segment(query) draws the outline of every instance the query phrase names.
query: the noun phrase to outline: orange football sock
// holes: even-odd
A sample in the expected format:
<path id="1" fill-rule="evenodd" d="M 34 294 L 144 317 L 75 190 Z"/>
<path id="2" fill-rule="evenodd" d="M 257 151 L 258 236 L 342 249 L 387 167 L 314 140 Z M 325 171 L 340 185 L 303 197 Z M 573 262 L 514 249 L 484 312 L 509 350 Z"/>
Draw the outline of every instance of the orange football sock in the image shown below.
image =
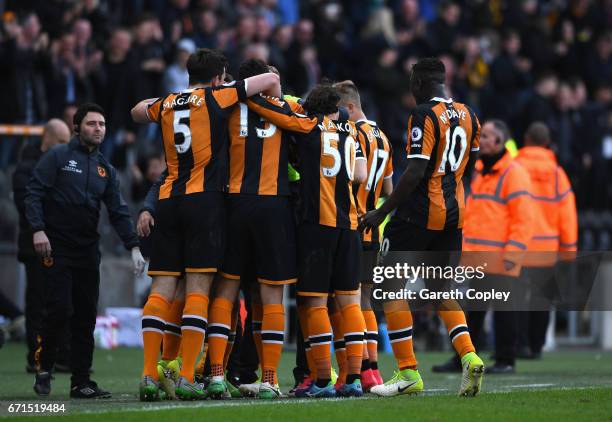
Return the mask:
<path id="1" fill-rule="evenodd" d="M 298 317 L 303 338 L 308 368 L 310 373 L 310 377 L 314 380 L 316 380 L 316 368 L 309 339 L 308 318 L 308 307 L 304 305 L 300 305 L 298 308 Z"/>
<path id="2" fill-rule="evenodd" d="M 452 344 L 458 354 L 461 357 L 470 352 L 476 352 L 470 336 L 464 312 L 461 310 L 438 310 L 439 317 L 443 320 L 448 332 Z"/>
<path id="3" fill-rule="evenodd" d="M 269 304 L 263 306 L 262 332 L 261 330 L 263 359 L 262 366 L 262 382 L 268 382 L 272 384 L 276 383 L 276 377 L 277 369 L 281 356 L 284 339 L 284 331 L 285 317 L 284 306 L 281 304 Z"/>
<path id="4" fill-rule="evenodd" d="M 361 373 L 362 362 L 364 346 L 364 333 L 366 326 L 361 309 L 359 304 L 355 303 L 346 306 L 342 308 L 342 314 L 344 338 L 346 348 L 347 364 L 347 375 L 353 375 Z"/>
<path id="5" fill-rule="evenodd" d="M 223 298 L 214 298 L 211 308 L 210 322 L 208 332 L 208 337 L 209 349 L 208 353 L 211 366 L 211 372 L 212 376 L 224 376 L 223 362 L 231 326 L 232 311 L 233 303 Z"/>
<path id="6" fill-rule="evenodd" d="M 342 313 L 339 311 L 330 316 L 331 324 L 333 329 L 334 349 L 339 370 L 338 379 L 342 385 L 346 382 L 347 369 L 346 350 L 342 325 Z"/>
<path id="7" fill-rule="evenodd" d="M 413 348 L 412 332 L 413 332 L 412 326 L 413 322 L 411 311 L 407 308 L 407 304 L 403 303 L 402 307 L 393 306 L 391 310 L 385 309 L 385 315 L 387 322 L 389 339 L 400 370 L 407 369 L 416 369 L 417 363 Z"/>
<path id="8" fill-rule="evenodd" d="M 370 363 L 376 363 L 378 360 L 377 350 L 378 344 L 378 327 L 376 318 L 375 314 L 373 310 L 362 310 L 363 315 L 366 325 L 367 337 L 366 335 L 367 345 L 367 352 Z"/>
<path id="9" fill-rule="evenodd" d="M 162 359 L 168 361 L 176 359 L 178 355 L 181 343 L 181 338 L 182 334 L 181 329 L 181 323 L 185 302 L 182 298 L 179 300 L 175 299 L 172 302 L 167 316 L 163 340 L 162 353 Z"/>
<path id="10" fill-rule="evenodd" d="M 149 296 L 143 309 L 142 322 L 142 331 L 144 347 L 144 357 L 143 376 L 149 376 L 158 381 L 157 363 L 161 344 L 165 327 L 165 320 L 170 308 L 170 304 L 164 297 L 159 294 L 154 293 Z"/>
<path id="11" fill-rule="evenodd" d="M 331 349 L 330 345 L 332 340 L 331 325 L 328 315 L 328 310 L 326 306 L 313 307 L 308 309 L 308 319 L 309 339 L 311 351 L 316 369 L 317 379 L 320 380 L 330 379 L 331 375 Z"/>
<path id="12" fill-rule="evenodd" d="M 188 293 L 186 296 L 186 301 L 183 313 L 182 322 L 182 341 L 183 345 L 182 366 L 180 375 L 193 382 L 197 358 L 201 351 L 207 327 L 209 297 L 199 293 Z"/>

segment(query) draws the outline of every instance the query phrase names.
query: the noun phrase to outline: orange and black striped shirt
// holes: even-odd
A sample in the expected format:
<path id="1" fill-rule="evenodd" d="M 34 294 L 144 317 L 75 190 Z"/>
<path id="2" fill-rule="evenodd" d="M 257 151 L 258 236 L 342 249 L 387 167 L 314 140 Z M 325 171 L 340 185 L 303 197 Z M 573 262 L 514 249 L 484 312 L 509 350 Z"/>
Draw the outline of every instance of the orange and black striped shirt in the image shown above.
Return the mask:
<path id="1" fill-rule="evenodd" d="M 168 175 L 160 188 L 159 199 L 208 191 L 226 191 L 228 176 L 228 147 L 227 124 L 230 114 L 237 103 L 246 99 L 246 85 L 244 81 L 237 81 L 214 87 L 192 89 L 162 97 L 150 105 L 147 110 L 149 119 L 159 123 L 161 127 Z"/>
<path id="2" fill-rule="evenodd" d="M 332 227 L 357 230 L 357 208 L 352 189 L 355 161 L 359 159 L 365 160 L 362 150 L 356 139 L 356 129 L 354 123 L 349 121 L 333 121 L 325 117 L 321 118 L 309 117 L 292 111 L 291 107 L 284 101 L 263 102 L 253 96 L 254 108 L 259 115 L 282 129 L 293 132 L 296 139 L 300 161 L 300 190 L 301 205 L 300 214 L 303 221 Z"/>
<path id="3" fill-rule="evenodd" d="M 279 195 L 286 196 L 290 195 L 288 176 L 288 156 L 289 142 L 288 135 L 279 127 L 262 118 L 256 111 L 261 107 L 267 108 L 267 103 L 279 106 L 281 100 L 260 96 L 256 96 L 245 102 L 241 102 L 231 114 L 229 122 L 230 147 L 229 151 L 230 169 L 229 194 Z M 285 102 L 282 106 L 289 107 L 289 111 L 302 111 L 301 107 L 291 102 Z M 286 118 L 284 113 L 280 114 L 276 112 L 274 107 L 270 107 L 270 113 L 277 113 L 276 120 Z"/>
<path id="4" fill-rule="evenodd" d="M 360 185 L 356 193 L 358 211 L 360 215 L 375 209 L 382 190 L 383 180 L 392 177 L 393 173 L 392 154 L 391 145 L 386 136 L 378 126 L 377 123 L 369 120 L 360 120 L 355 123 L 357 130 L 357 139 L 367 161 L 367 166 L 368 176 L 366 182 Z M 363 242 L 379 243 L 379 235 L 378 230 L 370 230 L 363 233 Z"/>
<path id="5" fill-rule="evenodd" d="M 417 106 L 411 113 L 408 123 L 408 159 L 424 159 L 429 161 L 424 178 L 406 201 L 395 211 L 398 217 L 407 219 L 413 223 L 431 230 L 441 230 L 462 228 L 465 206 L 465 196 L 462 178 L 471 151 L 479 151 L 480 125 L 478 119 L 473 110 L 464 104 L 440 98 L 433 98 L 428 103 Z"/>

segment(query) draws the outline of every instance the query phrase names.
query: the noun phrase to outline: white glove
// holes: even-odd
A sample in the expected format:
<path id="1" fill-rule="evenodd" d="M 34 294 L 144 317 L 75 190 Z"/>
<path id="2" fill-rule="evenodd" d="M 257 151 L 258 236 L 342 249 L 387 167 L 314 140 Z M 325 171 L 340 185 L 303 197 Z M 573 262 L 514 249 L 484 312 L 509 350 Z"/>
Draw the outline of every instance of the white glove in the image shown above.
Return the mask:
<path id="1" fill-rule="evenodd" d="M 134 247 L 131 251 L 133 265 L 134 269 L 134 273 L 136 276 L 140 276 L 143 272 L 145 267 L 146 262 L 140 251 L 139 247 Z"/>

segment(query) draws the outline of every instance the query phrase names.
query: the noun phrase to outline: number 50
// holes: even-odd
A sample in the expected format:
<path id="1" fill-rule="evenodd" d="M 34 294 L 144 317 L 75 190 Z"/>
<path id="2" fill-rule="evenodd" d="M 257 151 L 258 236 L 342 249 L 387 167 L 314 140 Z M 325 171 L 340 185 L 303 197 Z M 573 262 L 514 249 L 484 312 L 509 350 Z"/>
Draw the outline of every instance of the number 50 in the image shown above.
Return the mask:
<path id="1" fill-rule="evenodd" d="M 322 132 L 323 148 L 322 154 L 333 158 L 333 165 L 330 167 L 321 167 L 322 172 L 325 177 L 334 177 L 339 173 L 342 163 L 342 158 L 338 149 L 339 138 L 339 134 L 334 132 Z M 344 159 L 346 171 L 349 180 L 353 180 L 355 163 L 356 148 L 355 139 L 351 136 L 347 136 L 344 145 Z"/>

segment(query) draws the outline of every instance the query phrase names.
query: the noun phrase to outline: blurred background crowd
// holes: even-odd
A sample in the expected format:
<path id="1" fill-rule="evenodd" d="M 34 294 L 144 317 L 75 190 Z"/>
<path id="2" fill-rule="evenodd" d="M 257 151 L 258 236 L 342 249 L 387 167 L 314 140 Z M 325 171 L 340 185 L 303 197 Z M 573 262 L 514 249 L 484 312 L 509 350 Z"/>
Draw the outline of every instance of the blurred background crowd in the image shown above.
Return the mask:
<path id="1" fill-rule="evenodd" d="M 612 0 L 167 0 L 0 0 L 0 124 L 40 124 L 55 116 L 70 122 L 77 104 L 90 100 L 100 104 L 107 112 L 107 136 L 101 150 L 121 172 L 124 191 L 136 211 L 150 185 L 165 168 L 157 126 L 137 126 L 131 121 L 129 110 L 138 100 L 184 89 L 188 81 L 185 63 L 190 53 L 201 47 L 221 49 L 229 59 L 229 72 L 234 74 L 243 59 L 260 58 L 277 67 L 281 74 L 284 92 L 302 96 L 324 76 L 333 80 L 351 79 L 359 86 L 367 117 L 377 121 L 393 143 L 398 177 L 405 162 L 405 135 L 408 113 L 414 105 L 408 86 L 410 66 L 421 56 L 440 56 L 447 67 L 447 86 L 453 99 L 472 105 L 481 119 L 500 118 L 508 122 L 519 147 L 526 126 L 537 119 L 550 126 L 557 157 L 571 177 L 580 210 L 606 210 L 612 203 L 612 87 Z M 11 173 L 25 141 L 22 137 L 0 136 L 0 196 L 9 198 Z M 5 215 L 11 214 L 10 201 L 0 207 Z M 604 249 L 610 242 L 609 237 L 598 243 Z"/>

